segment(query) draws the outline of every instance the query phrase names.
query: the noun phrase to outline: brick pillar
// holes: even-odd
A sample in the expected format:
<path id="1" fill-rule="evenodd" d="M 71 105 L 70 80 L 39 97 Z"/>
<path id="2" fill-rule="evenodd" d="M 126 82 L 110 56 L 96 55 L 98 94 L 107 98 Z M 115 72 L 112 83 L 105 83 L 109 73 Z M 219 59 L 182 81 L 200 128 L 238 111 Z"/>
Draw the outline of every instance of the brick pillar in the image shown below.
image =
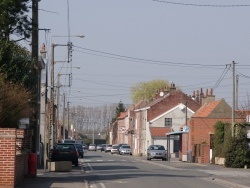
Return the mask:
<path id="1" fill-rule="evenodd" d="M 210 156 L 210 146 L 208 145 L 201 145 L 201 163 L 209 163 L 210 161 L 209 154 Z"/>
<path id="2" fill-rule="evenodd" d="M 0 175 L 0 187 L 9 188 L 13 188 L 15 185 L 15 166 L 16 146 L 16 129 L 12 128 L 0 128 Z"/>

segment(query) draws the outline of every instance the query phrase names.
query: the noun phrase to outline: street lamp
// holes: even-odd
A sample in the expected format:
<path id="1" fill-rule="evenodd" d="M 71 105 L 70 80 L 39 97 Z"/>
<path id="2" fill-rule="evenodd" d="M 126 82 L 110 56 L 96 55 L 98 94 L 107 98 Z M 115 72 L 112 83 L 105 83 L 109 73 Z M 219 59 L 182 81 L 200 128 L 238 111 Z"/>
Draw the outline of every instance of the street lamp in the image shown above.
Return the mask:
<path id="1" fill-rule="evenodd" d="M 69 35 L 71 36 L 63 35 L 54 35 L 51 37 L 73 37 L 84 38 L 86 36 L 82 35 Z"/>

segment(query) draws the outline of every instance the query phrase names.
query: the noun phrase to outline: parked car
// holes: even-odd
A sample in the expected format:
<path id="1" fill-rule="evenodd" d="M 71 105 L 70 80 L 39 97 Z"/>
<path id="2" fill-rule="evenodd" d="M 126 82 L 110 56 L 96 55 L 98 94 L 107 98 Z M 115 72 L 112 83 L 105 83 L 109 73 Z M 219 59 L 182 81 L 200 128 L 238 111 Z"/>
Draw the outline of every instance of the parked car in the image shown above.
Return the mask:
<path id="1" fill-rule="evenodd" d="M 127 144 L 123 143 L 125 144 L 118 144 L 118 152 L 119 154 L 119 150 L 122 145 L 129 145 Z"/>
<path id="2" fill-rule="evenodd" d="M 127 154 L 132 155 L 132 153 L 131 149 L 129 145 L 122 145 L 119 149 L 119 153 L 120 155 Z"/>
<path id="3" fill-rule="evenodd" d="M 162 161 L 166 161 L 167 159 L 167 151 L 166 151 L 164 146 L 162 145 L 150 145 L 147 150 L 147 160 L 156 159 L 162 159 Z"/>
<path id="4" fill-rule="evenodd" d="M 73 144 L 76 146 L 79 156 L 79 157 L 83 158 L 84 154 L 84 150 L 82 144 L 77 143 Z"/>
<path id="5" fill-rule="evenodd" d="M 112 146 L 113 145 L 107 144 L 105 150 L 105 152 L 111 152 Z"/>
<path id="6" fill-rule="evenodd" d="M 96 151 L 96 145 L 94 144 L 90 144 L 88 148 L 88 151 Z"/>
<path id="7" fill-rule="evenodd" d="M 78 166 L 78 152 L 76 147 L 74 143 L 59 143 L 54 146 L 54 147 L 51 151 L 51 156 L 50 154 L 51 161 L 70 161 L 76 166 Z"/>
<path id="8" fill-rule="evenodd" d="M 102 144 L 98 144 L 96 148 L 97 150 L 101 150 L 102 148 Z"/>
<path id="9" fill-rule="evenodd" d="M 111 154 L 115 154 L 116 152 L 118 155 L 119 151 L 119 146 L 117 145 L 113 145 L 111 150 Z"/>
<path id="10" fill-rule="evenodd" d="M 88 146 L 85 144 L 83 144 L 83 149 L 86 150 L 88 149 Z"/>
<path id="11" fill-rule="evenodd" d="M 106 146 L 109 144 L 102 144 L 101 152 L 106 150 Z"/>

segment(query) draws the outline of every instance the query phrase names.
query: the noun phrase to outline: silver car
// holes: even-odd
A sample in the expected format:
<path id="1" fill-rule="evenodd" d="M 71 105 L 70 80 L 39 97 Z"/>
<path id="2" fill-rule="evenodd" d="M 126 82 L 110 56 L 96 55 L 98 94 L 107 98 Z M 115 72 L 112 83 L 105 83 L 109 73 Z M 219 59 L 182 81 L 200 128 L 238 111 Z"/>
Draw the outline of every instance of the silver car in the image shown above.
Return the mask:
<path id="1" fill-rule="evenodd" d="M 112 146 L 113 145 L 108 145 L 110 144 L 106 145 L 105 152 L 108 153 L 106 152 L 111 152 Z"/>
<path id="2" fill-rule="evenodd" d="M 167 159 L 167 151 L 166 151 L 164 146 L 162 145 L 150 145 L 147 150 L 147 160 L 156 159 L 162 159 L 162 161 L 166 161 Z"/>
<path id="3" fill-rule="evenodd" d="M 129 145 L 122 145 L 119 149 L 119 153 L 120 155 L 127 154 L 132 155 L 132 153 L 131 149 Z"/>
<path id="4" fill-rule="evenodd" d="M 117 145 L 112 145 L 111 154 L 119 153 L 119 146 Z"/>

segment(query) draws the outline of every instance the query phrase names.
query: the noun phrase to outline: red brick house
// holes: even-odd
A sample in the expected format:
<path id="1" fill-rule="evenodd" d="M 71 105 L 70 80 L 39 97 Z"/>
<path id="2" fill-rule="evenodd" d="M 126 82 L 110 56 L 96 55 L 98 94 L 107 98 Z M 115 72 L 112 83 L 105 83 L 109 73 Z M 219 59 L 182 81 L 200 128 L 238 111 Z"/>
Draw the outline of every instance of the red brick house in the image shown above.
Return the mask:
<path id="1" fill-rule="evenodd" d="M 125 125 L 125 120 L 126 112 L 120 112 L 120 113 L 115 122 L 112 124 L 110 132 L 110 144 L 113 144 L 124 143 L 125 138 L 125 134 L 124 134 L 126 130 Z"/>
<path id="2" fill-rule="evenodd" d="M 219 121 L 226 122 L 231 124 L 232 109 L 226 102 L 224 99 L 219 99 L 221 100 L 214 101 L 215 97 L 212 93 L 204 98 L 202 107 L 191 117 L 190 122 L 190 130 L 187 138 L 183 139 L 183 143 L 188 143 L 188 147 L 187 150 L 190 151 L 190 155 L 191 155 L 189 159 L 193 162 L 204 163 L 210 163 L 212 158 L 211 137 L 214 133 L 214 125 Z M 241 118 L 236 117 L 235 122 L 242 122 Z M 182 150 L 185 151 L 185 149 Z"/>

